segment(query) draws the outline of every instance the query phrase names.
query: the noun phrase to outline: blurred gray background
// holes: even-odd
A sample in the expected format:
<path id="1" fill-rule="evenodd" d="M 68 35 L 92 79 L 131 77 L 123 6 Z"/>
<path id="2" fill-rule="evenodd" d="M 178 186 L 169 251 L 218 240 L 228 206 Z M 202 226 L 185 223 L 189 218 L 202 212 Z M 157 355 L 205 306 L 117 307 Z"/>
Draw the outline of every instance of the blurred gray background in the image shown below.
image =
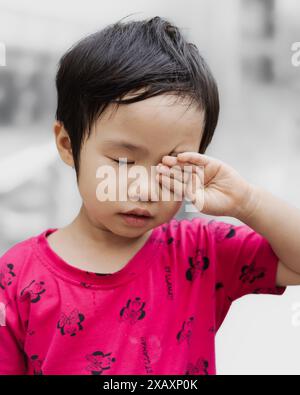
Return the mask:
<path id="1" fill-rule="evenodd" d="M 142 19 L 158 15 L 169 19 L 183 30 L 190 41 L 194 42 L 210 65 L 219 85 L 221 104 L 220 120 L 212 143 L 206 154 L 220 158 L 234 167 L 249 181 L 263 186 L 299 208 L 300 184 L 298 173 L 300 169 L 300 68 L 291 64 L 291 44 L 300 40 L 300 2 L 296 0 L 207 0 L 163 1 L 111 0 L 107 3 L 90 0 L 74 3 L 64 0 L 47 2 L 0 0 L 0 43 L 6 48 L 6 66 L 0 66 L 0 254 L 17 242 L 40 232 L 46 228 L 63 226 L 73 219 L 81 205 L 74 172 L 60 160 L 54 142 L 53 125 L 56 101 L 54 80 L 59 58 L 74 42 L 102 27 L 132 13 L 131 19 Z M 299 287 L 290 287 L 283 296 L 249 295 L 234 303 L 217 336 L 217 373 L 222 374 L 300 374 L 300 298 Z M 198 213 L 187 213 L 184 205 L 177 218 L 194 217 Z M 239 223 L 234 218 L 217 217 L 233 223 Z"/>

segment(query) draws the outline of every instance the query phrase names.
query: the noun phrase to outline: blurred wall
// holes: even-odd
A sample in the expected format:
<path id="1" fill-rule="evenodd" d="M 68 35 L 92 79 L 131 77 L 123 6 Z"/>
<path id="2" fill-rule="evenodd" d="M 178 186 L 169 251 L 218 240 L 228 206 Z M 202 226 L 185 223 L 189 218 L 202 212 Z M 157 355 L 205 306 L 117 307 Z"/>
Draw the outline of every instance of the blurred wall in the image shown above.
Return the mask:
<path id="1" fill-rule="evenodd" d="M 229 0 L 221 2 L 216 0 L 158 1 L 112 0 L 108 3 L 89 0 L 75 4 L 65 0 L 48 2 L 0 0 L 0 42 L 6 46 L 6 66 L 0 68 L 0 253 L 17 242 L 40 232 L 46 228 L 63 226 L 73 218 L 80 205 L 74 172 L 62 163 L 56 151 L 52 129 L 56 102 L 54 83 L 57 62 L 65 50 L 80 38 L 131 13 L 136 20 L 157 15 L 165 17 L 177 24 L 198 47 L 208 62 L 219 84 L 221 103 L 220 120 L 212 143 L 206 153 L 230 163 L 251 182 L 264 186 L 274 193 L 299 207 L 300 136 L 299 131 L 300 68 L 292 67 L 290 44 L 300 40 L 300 3 L 296 0 Z M 219 374 L 241 373 L 300 374 L 300 328 L 293 320 L 294 308 L 300 301 L 299 289 L 290 287 L 284 296 L 249 295 L 234 303 L 227 318 L 217 336 L 217 369 Z M 177 218 L 190 217 L 199 214 L 186 212 L 183 207 Z M 234 223 L 239 223 L 234 218 L 219 218 Z"/>

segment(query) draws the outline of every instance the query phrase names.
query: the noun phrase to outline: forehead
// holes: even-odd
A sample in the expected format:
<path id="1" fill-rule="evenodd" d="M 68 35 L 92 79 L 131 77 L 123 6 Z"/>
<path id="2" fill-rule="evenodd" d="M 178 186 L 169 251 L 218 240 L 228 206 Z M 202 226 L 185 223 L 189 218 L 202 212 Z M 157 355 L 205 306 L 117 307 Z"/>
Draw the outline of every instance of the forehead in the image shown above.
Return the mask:
<path id="1" fill-rule="evenodd" d="M 188 101 L 173 95 L 160 95 L 145 100 L 125 105 L 120 105 L 116 111 L 110 111 L 115 109 L 110 107 L 96 122 L 95 127 L 96 137 L 98 141 L 107 146 L 112 145 L 122 145 L 129 150 L 160 151 L 163 153 L 170 148 L 178 147 L 187 150 L 197 150 L 200 144 L 204 126 L 204 112 L 192 104 L 188 109 Z"/>

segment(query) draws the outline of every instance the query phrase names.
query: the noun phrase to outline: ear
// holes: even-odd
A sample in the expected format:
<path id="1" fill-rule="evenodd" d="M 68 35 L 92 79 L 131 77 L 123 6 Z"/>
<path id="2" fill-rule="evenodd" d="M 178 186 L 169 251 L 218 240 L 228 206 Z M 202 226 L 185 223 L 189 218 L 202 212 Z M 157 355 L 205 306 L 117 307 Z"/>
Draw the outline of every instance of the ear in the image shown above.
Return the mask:
<path id="1" fill-rule="evenodd" d="M 53 127 L 54 133 L 55 135 L 56 145 L 61 158 L 66 164 L 74 168 L 74 161 L 72 152 L 71 143 L 69 136 L 62 123 L 58 121 L 55 121 Z"/>

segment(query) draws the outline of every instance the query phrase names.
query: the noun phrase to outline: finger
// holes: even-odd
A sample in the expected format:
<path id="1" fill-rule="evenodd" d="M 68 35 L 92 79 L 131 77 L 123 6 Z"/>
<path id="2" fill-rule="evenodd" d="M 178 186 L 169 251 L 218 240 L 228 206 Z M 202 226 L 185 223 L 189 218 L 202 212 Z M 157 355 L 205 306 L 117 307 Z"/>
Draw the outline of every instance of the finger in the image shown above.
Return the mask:
<path id="1" fill-rule="evenodd" d="M 158 166 L 157 167 L 157 171 L 161 174 L 168 176 L 177 180 L 183 183 L 187 183 L 190 175 L 192 171 L 191 166 L 187 166 L 186 165 L 186 169 L 182 170 L 182 167 L 177 165 L 170 167 L 164 165 L 160 165 Z M 189 167 L 189 171 L 187 168 Z"/>
<path id="2" fill-rule="evenodd" d="M 216 160 L 214 159 L 209 157 L 209 156 L 195 152 L 182 152 L 184 153 L 180 153 L 177 155 L 177 159 L 179 163 L 188 161 L 196 165 L 201 165 L 205 166 L 212 160 Z"/>
<path id="3" fill-rule="evenodd" d="M 168 166 L 172 166 L 177 164 L 177 158 L 173 156 L 165 155 L 167 156 L 163 156 L 162 161 L 162 163 L 168 165 Z"/>
<path id="4" fill-rule="evenodd" d="M 191 176 L 190 183 L 188 183 L 185 192 L 185 197 L 191 201 L 197 208 L 200 211 L 202 211 L 204 206 L 204 201 L 205 193 L 204 195 L 205 188 L 204 190 L 204 185 L 201 181 L 199 176 L 194 173 Z"/>
<path id="5" fill-rule="evenodd" d="M 204 172 L 205 170 L 205 185 L 211 181 L 217 174 L 224 165 L 224 162 L 218 159 L 214 158 L 195 152 L 184 152 L 177 155 L 178 163 L 193 163 L 198 166 L 199 169 Z"/>
<path id="6" fill-rule="evenodd" d="M 186 164 L 185 161 L 183 162 L 176 161 L 178 160 L 172 156 L 164 156 L 162 159 L 162 163 L 167 166 L 171 167 L 176 166 L 182 169 L 183 171 Z M 186 172 L 196 172 L 196 168 L 195 164 L 191 163 L 189 163 L 189 165 L 190 167 L 187 166 Z"/>
<path id="7" fill-rule="evenodd" d="M 174 193 L 176 200 L 182 200 L 184 197 L 184 188 L 185 188 L 183 183 L 175 179 L 173 179 L 168 176 L 161 174 L 157 174 L 157 178 L 159 178 L 159 181 L 162 188 L 164 192 L 164 200 L 169 200 L 170 198 L 170 193 Z"/>

